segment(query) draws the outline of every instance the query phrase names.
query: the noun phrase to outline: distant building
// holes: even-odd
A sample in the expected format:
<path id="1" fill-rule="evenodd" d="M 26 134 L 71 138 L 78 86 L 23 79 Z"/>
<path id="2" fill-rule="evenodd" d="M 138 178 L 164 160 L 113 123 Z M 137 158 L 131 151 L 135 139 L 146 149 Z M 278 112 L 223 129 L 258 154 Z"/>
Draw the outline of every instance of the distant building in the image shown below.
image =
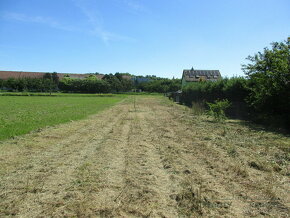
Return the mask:
<path id="1" fill-rule="evenodd" d="M 43 78 L 43 76 L 48 72 L 33 72 L 15 71 L 0 71 L 0 79 L 6 80 L 10 78 L 18 79 L 23 78 Z M 91 74 L 80 74 L 62 73 L 57 73 L 59 80 L 68 75 L 70 78 L 79 79 L 84 79 L 89 76 L 91 75 L 95 75 L 97 78 L 101 79 L 105 76 L 102 74 L 97 74 L 99 75 Z"/>
<path id="2" fill-rule="evenodd" d="M 146 83 L 152 81 L 148 78 L 146 77 L 132 77 L 131 79 L 134 83 L 138 84 L 141 83 Z"/>
<path id="3" fill-rule="evenodd" d="M 128 75 L 122 75 L 122 79 L 132 80 L 132 76 Z"/>
<path id="4" fill-rule="evenodd" d="M 221 75 L 219 71 L 220 70 L 196 70 L 192 68 L 189 70 L 183 70 L 182 81 L 182 86 L 192 82 L 209 81 L 216 81 L 220 79 L 221 79 Z"/>

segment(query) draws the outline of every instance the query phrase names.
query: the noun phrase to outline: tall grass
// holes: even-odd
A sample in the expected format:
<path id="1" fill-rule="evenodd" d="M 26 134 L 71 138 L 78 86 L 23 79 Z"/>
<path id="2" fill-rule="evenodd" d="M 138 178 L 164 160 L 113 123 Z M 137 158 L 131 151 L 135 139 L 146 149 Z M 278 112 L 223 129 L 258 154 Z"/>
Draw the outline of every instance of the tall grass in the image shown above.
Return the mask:
<path id="1" fill-rule="evenodd" d="M 204 103 L 202 102 L 192 102 L 192 106 L 191 107 L 193 116 L 194 115 L 198 115 L 196 116 L 203 115 L 206 111 L 206 107 Z"/>

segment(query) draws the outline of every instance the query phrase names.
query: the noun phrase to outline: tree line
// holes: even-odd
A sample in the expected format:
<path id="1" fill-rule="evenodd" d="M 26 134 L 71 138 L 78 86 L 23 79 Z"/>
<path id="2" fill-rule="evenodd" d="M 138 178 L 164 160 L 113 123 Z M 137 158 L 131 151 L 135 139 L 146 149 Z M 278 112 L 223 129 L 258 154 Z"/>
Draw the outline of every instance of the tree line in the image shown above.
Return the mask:
<path id="1" fill-rule="evenodd" d="M 182 89 L 181 102 L 190 106 L 194 102 L 213 102 L 216 100 L 222 100 L 226 99 L 230 101 L 234 110 L 243 108 L 243 112 L 250 118 L 260 122 L 267 122 L 270 124 L 276 124 L 290 129 L 290 45 L 289 40 L 284 42 L 275 42 L 271 44 L 271 48 L 264 48 L 263 52 L 259 52 L 256 54 L 247 58 L 250 63 L 242 65 L 242 69 L 247 77 L 226 78 L 215 82 L 205 82 L 193 83 L 188 85 Z"/>
<path id="2" fill-rule="evenodd" d="M 59 91 L 62 92 L 85 93 L 113 93 L 128 92 L 136 90 L 141 91 L 162 93 L 178 91 L 181 87 L 181 81 L 178 79 L 169 79 L 157 77 L 153 75 L 144 77 L 138 75 L 138 79 L 139 77 L 146 78 L 146 82 L 137 82 L 136 77 L 127 73 L 119 73 L 103 75 L 105 76 L 100 80 L 94 73 L 90 75 L 84 79 L 80 79 L 70 78 L 69 75 L 66 76 L 60 80 L 56 72 L 52 73 L 48 73 L 44 74 L 43 78 L 21 78 L 17 79 L 13 78 L 9 78 L 8 80 L 0 80 L 0 89 L 10 91 L 16 91 L 21 92 L 25 91 L 30 92 L 55 92 Z"/>

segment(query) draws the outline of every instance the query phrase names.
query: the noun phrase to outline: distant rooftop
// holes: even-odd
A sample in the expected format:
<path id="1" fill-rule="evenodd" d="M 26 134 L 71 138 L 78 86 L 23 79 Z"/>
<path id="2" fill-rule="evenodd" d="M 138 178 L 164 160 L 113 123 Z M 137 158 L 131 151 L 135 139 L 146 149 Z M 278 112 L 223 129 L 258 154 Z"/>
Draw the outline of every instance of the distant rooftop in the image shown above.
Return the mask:
<path id="1" fill-rule="evenodd" d="M 201 76 L 221 76 L 220 71 L 218 70 L 196 70 L 192 68 L 188 70 L 183 70 L 183 74 L 190 76 L 188 77 Z"/>
<path id="2" fill-rule="evenodd" d="M 216 81 L 221 78 L 221 75 L 219 70 L 196 70 L 192 68 L 191 69 L 187 69 L 183 70 L 182 80 L 182 84 L 184 85 L 188 82 L 208 81 Z"/>

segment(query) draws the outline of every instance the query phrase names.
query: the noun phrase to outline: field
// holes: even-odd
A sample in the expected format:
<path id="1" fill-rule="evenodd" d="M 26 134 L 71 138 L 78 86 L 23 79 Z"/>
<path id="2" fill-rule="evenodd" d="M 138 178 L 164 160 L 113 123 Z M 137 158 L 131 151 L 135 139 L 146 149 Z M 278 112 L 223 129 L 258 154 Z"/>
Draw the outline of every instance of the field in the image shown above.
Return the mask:
<path id="1" fill-rule="evenodd" d="M 53 93 L 43 92 L 1 92 L 0 90 L 0 96 L 44 96 L 61 97 L 112 97 L 117 95 L 111 94 L 91 94 L 71 93 L 60 93 L 62 92 L 56 93 L 58 92 Z M 119 94 L 118 96 L 120 96 Z"/>
<path id="2" fill-rule="evenodd" d="M 113 105 L 121 100 L 125 98 L 125 96 L 95 95 L 86 95 L 74 94 L 76 95 L 63 94 L 56 97 L 48 96 L 25 96 L 21 97 L 17 96 L 0 96 L 0 140 L 1 140 L 28 133 L 33 130 L 38 130 L 44 127 L 66 122 L 73 120 L 78 120 L 86 117 L 87 116 L 98 112 Z"/>
<path id="3" fill-rule="evenodd" d="M 173 103 L 161 96 L 130 96 L 121 101 L 115 99 L 115 105 L 85 119 L 61 124 L 46 128 L 18 137 L 0 142 L 0 216 L 41 217 L 205 217 L 250 217 L 254 216 L 279 217 L 289 217 L 289 158 L 290 137 L 276 133 L 266 131 L 258 126 L 253 126 L 248 123 L 236 120 L 228 120 L 224 123 L 215 123 L 211 118 L 193 115 L 191 109 Z M 62 100 L 68 104 L 75 104 L 73 100 Z M 25 109 L 17 111 L 26 111 L 29 107 L 22 104 Z"/>

